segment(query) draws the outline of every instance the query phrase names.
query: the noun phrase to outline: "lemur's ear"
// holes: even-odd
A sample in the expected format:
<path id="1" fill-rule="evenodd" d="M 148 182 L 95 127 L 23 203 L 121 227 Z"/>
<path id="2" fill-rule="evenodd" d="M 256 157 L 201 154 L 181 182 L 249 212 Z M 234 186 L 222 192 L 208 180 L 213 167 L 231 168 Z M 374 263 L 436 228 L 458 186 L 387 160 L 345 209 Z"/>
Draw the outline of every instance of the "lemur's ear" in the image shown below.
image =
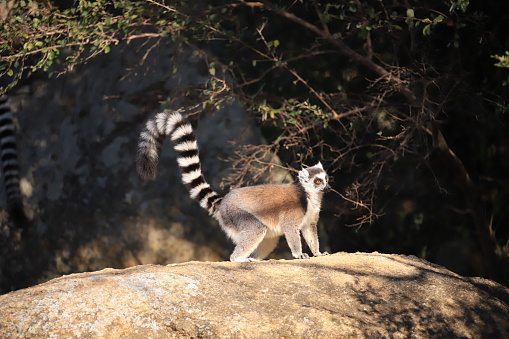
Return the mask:
<path id="1" fill-rule="evenodd" d="M 319 167 L 317 168 L 323 169 L 323 167 L 320 161 L 313 167 Z"/>
<path id="2" fill-rule="evenodd" d="M 307 183 L 309 180 L 309 174 L 308 170 L 303 168 L 300 172 L 299 170 L 298 177 L 300 182 Z"/>

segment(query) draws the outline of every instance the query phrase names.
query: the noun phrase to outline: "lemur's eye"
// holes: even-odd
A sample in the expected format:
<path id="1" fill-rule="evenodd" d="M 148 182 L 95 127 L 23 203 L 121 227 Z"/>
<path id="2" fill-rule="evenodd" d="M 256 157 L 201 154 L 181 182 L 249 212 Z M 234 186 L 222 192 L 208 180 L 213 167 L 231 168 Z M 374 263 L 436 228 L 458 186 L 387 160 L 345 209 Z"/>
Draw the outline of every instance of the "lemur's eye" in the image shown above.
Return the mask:
<path id="1" fill-rule="evenodd" d="M 314 183 L 318 185 L 322 183 L 322 179 L 316 178 L 314 181 Z"/>

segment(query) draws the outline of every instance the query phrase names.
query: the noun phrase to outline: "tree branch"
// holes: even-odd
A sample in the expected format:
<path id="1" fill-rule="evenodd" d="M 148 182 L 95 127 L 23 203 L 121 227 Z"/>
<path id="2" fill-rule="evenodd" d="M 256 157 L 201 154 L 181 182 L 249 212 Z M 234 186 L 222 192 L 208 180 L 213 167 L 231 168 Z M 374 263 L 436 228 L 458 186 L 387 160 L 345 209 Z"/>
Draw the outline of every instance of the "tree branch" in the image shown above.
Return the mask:
<path id="1" fill-rule="evenodd" d="M 274 13 L 300 25 L 326 40 L 338 49 L 340 53 L 369 69 L 378 75 L 386 79 L 389 83 L 395 87 L 397 91 L 403 95 L 411 106 L 419 106 L 419 103 L 413 91 L 406 87 L 401 79 L 376 63 L 371 59 L 358 53 L 345 43 L 336 35 L 331 35 L 327 30 L 323 30 L 295 15 L 289 12 L 279 9 L 270 2 L 265 0 L 260 0 L 264 5 Z"/>

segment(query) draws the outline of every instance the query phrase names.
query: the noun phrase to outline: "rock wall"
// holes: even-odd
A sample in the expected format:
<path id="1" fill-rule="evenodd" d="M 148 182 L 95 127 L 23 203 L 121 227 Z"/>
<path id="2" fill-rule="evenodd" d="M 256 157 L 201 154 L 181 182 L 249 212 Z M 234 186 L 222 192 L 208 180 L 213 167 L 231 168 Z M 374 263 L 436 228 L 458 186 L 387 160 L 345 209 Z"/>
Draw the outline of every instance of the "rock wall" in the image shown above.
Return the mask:
<path id="1" fill-rule="evenodd" d="M 0 296 L 0 338 L 197 338 L 396 338 L 509 338 L 509 289 L 487 280 L 461 277 L 443 268 L 412 257 L 374 253 L 338 254 L 329 256 L 300 260 L 275 260 L 251 263 L 211 262 L 193 262 L 163 266 L 145 265 L 123 270 L 106 269 L 102 271 L 65 276 L 37 286 Z"/>
<path id="2" fill-rule="evenodd" d="M 98 56 L 68 73 L 52 79 L 32 77 L 28 86 L 11 94 L 10 100 L 19 126 L 18 147 L 22 176 L 22 187 L 27 210 L 32 219 L 33 229 L 29 240 L 23 238 L 20 244 L 9 242 L 3 215 L 3 240 L 0 267 L 0 293 L 46 280 L 64 274 L 102 269 L 106 267 L 124 268 L 140 264 L 160 264 L 199 260 L 215 261 L 228 258 L 231 246 L 213 220 L 195 203 L 187 198 L 188 194 L 181 182 L 171 143 L 165 144 L 161 157 L 158 180 L 146 183 L 137 176 L 134 166 L 137 140 L 144 122 L 165 106 L 163 102 L 171 100 L 172 107 L 192 104 L 184 94 L 188 86 L 201 86 L 210 79 L 204 62 L 187 51 L 177 51 L 169 44 L 149 42 L 122 44 L 113 48 L 109 54 Z M 258 144 L 263 142 L 258 131 L 242 109 L 232 104 L 212 114 L 202 114 L 192 120 L 196 124 L 205 175 L 217 190 L 230 165 L 221 160 L 232 156 L 235 148 L 229 141 L 235 140 Z M 178 72 L 174 74 L 175 64 L 179 65 Z"/>

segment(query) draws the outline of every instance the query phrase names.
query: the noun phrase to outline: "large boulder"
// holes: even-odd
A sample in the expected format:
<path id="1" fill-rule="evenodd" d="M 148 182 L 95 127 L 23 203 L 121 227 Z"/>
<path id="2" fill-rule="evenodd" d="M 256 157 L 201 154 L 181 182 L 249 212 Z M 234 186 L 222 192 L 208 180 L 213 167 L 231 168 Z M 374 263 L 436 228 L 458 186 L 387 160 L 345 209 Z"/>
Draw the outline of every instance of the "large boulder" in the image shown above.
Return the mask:
<path id="1" fill-rule="evenodd" d="M 509 289 L 487 280 L 461 277 L 443 268 L 410 256 L 359 253 L 355 254 L 338 253 L 334 255 L 304 260 L 275 260 L 249 263 L 215 262 L 192 262 L 163 266 L 145 265 L 122 270 L 107 269 L 95 272 L 68 275 L 39 285 L 0 296 L 0 337 L 5 338 L 166 338 L 179 337 L 267 338 L 271 337 L 340 338 L 356 337 L 373 338 L 509 338 Z"/>

